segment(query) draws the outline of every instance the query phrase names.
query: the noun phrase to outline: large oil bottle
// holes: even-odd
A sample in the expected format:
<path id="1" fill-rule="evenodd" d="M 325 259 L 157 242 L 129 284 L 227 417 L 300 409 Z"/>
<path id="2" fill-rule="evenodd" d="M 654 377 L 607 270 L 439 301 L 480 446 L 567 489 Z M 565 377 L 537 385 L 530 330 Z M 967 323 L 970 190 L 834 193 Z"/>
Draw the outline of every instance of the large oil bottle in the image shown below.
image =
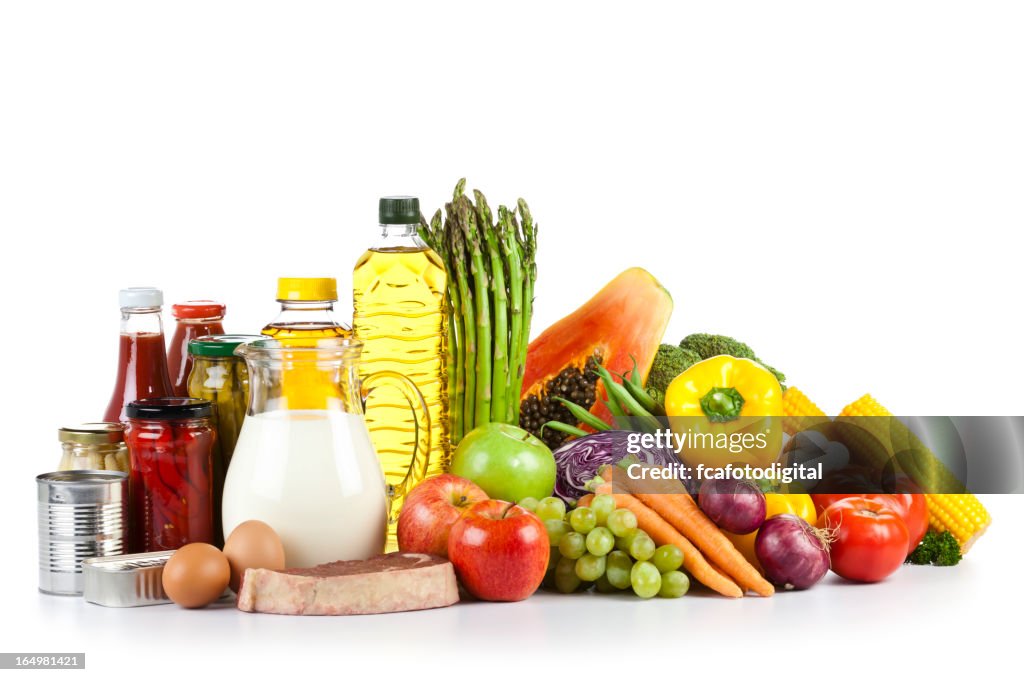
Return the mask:
<path id="1" fill-rule="evenodd" d="M 380 236 L 376 244 L 363 254 L 355 266 L 353 277 L 354 312 L 353 319 L 354 334 L 364 344 L 360 366 L 361 377 L 384 370 L 401 373 L 413 381 L 423 396 L 430 415 L 431 445 L 426 476 L 447 472 L 451 451 L 448 429 L 446 354 L 447 326 L 446 299 L 446 272 L 440 257 L 422 242 L 417 232 L 420 216 L 418 199 L 411 197 L 385 197 L 379 201 Z M 416 433 L 407 402 L 400 394 L 382 388 L 371 392 L 366 401 L 366 422 L 389 486 L 399 486 L 409 470 Z M 388 551 L 396 550 L 395 525 L 404 499 L 398 495 L 391 502 L 388 532 Z"/>

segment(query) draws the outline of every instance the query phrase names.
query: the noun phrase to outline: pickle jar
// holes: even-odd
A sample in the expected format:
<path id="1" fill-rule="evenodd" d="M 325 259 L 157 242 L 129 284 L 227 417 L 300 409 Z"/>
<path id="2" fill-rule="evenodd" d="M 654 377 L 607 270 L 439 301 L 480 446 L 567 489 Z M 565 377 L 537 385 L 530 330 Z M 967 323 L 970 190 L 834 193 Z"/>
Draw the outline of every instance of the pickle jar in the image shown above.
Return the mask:
<path id="1" fill-rule="evenodd" d="M 216 438 L 211 420 L 212 408 L 210 402 L 188 398 L 154 398 L 130 402 L 126 409 L 128 424 L 125 435 L 130 457 L 129 481 L 131 544 L 132 552 L 144 552 L 174 550 L 193 542 L 215 543 L 213 508 L 214 497 L 211 470 L 212 449 Z"/>
<path id="2" fill-rule="evenodd" d="M 220 506 L 226 474 L 247 409 L 249 394 L 249 380 L 247 366 L 243 359 L 234 355 L 234 351 L 240 344 L 263 337 L 256 335 L 207 335 L 189 341 L 189 354 L 193 361 L 188 383 L 189 397 L 209 401 L 212 406 L 212 419 L 217 435 L 212 457 L 212 470 L 214 494 L 214 523 L 217 540 L 222 538 Z"/>
<path id="3" fill-rule="evenodd" d="M 58 438 L 62 448 L 62 455 L 57 471 L 82 470 L 104 470 L 129 472 L 129 462 L 128 451 L 124 441 L 124 426 L 116 422 L 95 422 L 63 427 L 58 430 Z"/>

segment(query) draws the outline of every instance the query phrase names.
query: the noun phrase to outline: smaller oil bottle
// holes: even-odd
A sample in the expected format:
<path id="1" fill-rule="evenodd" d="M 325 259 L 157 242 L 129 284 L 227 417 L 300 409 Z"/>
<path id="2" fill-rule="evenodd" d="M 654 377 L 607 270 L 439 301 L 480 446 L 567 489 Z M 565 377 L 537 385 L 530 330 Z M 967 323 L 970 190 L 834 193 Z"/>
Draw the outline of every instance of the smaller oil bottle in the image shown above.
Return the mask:
<path id="1" fill-rule="evenodd" d="M 335 278 L 299 278 L 283 277 L 278 280 L 277 300 L 281 305 L 281 310 L 277 317 L 263 328 L 262 334 L 281 340 L 295 338 L 346 338 L 352 335 L 350 327 L 334 319 L 334 305 L 337 301 L 337 284 Z"/>
<path id="2" fill-rule="evenodd" d="M 418 236 L 420 213 L 418 198 L 410 197 L 384 197 L 379 202 L 379 239 L 357 262 L 353 273 L 354 334 L 364 344 L 359 370 L 361 377 L 380 371 L 393 371 L 407 376 L 418 388 L 429 411 L 431 446 L 426 476 L 447 472 L 450 460 L 446 360 L 447 327 L 446 272 L 442 260 Z M 396 486 L 402 483 L 409 468 L 416 431 L 407 406 L 401 396 L 381 391 L 371 392 L 366 401 L 366 423 L 389 485 Z M 388 531 L 388 552 L 397 548 L 395 524 L 404 499 L 400 495 L 392 498 Z"/>
<path id="3" fill-rule="evenodd" d="M 349 338 L 353 335 L 350 327 L 334 319 L 334 305 L 337 300 L 337 286 L 335 278 L 297 278 L 283 277 L 278 280 L 277 300 L 282 305 L 278 316 L 264 327 L 261 333 L 286 343 L 292 341 L 297 345 L 302 345 L 318 339 L 331 338 Z M 337 386 L 323 386 L 323 373 L 313 368 L 293 367 L 281 379 L 281 396 L 286 402 L 285 407 L 290 410 L 303 409 L 319 410 L 325 408 L 327 402 L 337 394 Z"/>

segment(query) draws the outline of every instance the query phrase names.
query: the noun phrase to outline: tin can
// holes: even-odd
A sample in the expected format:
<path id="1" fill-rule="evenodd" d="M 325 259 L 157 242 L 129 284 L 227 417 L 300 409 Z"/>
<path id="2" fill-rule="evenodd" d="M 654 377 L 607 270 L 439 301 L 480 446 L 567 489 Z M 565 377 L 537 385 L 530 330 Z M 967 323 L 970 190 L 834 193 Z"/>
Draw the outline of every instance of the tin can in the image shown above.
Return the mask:
<path id="1" fill-rule="evenodd" d="M 162 571 L 174 551 L 160 551 L 119 556 L 90 558 L 83 562 L 84 584 L 84 597 L 86 601 L 108 607 L 134 607 L 170 603 L 162 585 Z"/>
<path id="2" fill-rule="evenodd" d="M 37 483 L 39 550 L 39 590 L 45 593 L 61 595 L 81 595 L 83 590 L 82 560 L 89 558 L 121 554 L 126 550 L 128 535 L 128 475 L 120 471 L 72 470 L 42 474 L 36 477 Z"/>

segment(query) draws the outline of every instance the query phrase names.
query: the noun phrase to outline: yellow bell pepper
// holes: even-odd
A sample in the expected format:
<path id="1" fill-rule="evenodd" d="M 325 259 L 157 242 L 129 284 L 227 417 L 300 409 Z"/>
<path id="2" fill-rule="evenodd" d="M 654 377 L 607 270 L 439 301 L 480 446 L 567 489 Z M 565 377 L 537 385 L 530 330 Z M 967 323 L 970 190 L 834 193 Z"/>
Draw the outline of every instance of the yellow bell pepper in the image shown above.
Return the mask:
<path id="1" fill-rule="evenodd" d="M 807 494 L 803 493 L 793 494 L 769 493 L 765 494 L 766 502 L 766 519 L 781 514 L 793 514 L 805 520 L 812 526 L 816 524 L 817 516 L 812 498 Z M 752 565 L 761 570 L 754 549 L 756 536 L 758 531 L 743 535 L 739 535 L 723 531 L 734 545 Z"/>
<path id="2" fill-rule="evenodd" d="M 704 360 L 691 366 L 670 383 L 666 391 L 665 408 L 671 427 L 681 445 L 678 453 L 687 465 L 717 468 L 732 464 L 764 467 L 776 462 L 781 452 L 783 435 L 782 420 L 783 413 L 782 389 L 776 377 L 761 365 L 751 360 L 722 355 Z"/>

